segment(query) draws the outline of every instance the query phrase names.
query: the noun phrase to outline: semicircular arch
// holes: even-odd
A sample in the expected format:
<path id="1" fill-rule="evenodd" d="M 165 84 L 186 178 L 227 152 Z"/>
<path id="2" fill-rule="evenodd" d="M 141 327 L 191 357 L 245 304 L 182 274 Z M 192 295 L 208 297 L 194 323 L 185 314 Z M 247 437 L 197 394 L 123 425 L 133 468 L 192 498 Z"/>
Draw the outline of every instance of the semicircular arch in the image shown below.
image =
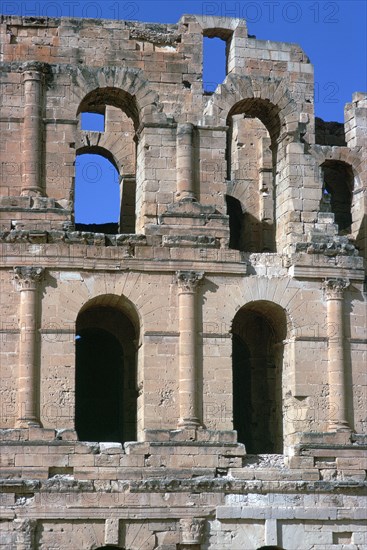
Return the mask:
<path id="1" fill-rule="evenodd" d="M 334 161 L 343 163 L 351 168 L 353 172 L 355 180 L 355 188 L 359 187 L 362 180 L 363 162 L 361 156 L 347 148 L 335 147 L 326 147 L 316 146 L 310 149 L 310 153 L 315 159 L 319 167 L 327 161 Z"/>
<path id="2" fill-rule="evenodd" d="M 294 122 L 294 115 L 298 110 L 298 106 L 291 93 L 282 80 L 269 79 L 264 77 L 259 77 L 241 76 L 230 74 L 225 80 L 209 98 L 205 107 L 204 115 L 212 116 L 216 119 L 215 123 L 219 125 L 226 125 L 228 116 L 250 109 L 251 113 L 262 121 L 267 126 L 269 133 L 272 131 L 275 138 L 276 131 L 281 136 L 284 131 L 291 132 L 290 122 Z M 279 123 L 273 128 L 273 124 L 268 128 L 271 118 L 279 117 Z"/>
<path id="3" fill-rule="evenodd" d="M 81 106 L 86 106 L 97 98 L 108 102 L 112 105 L 122 108 L 132 119 L 136 129 L 144 120 L 146 111 L 149 115 L 149 122 L 164 122 L 166 118 L 157 92 L 152 90 L 149 82 L 145 77 L 143 71 L 139 69 L 112 67 L 93 68 L 89 67 L 78 67 L 68 66 L 68 71 L 71 76 L 72 85 L 69 104 L 70 118 L 74 118 L 80 112 Z"/>
<path id="4" fill-rule="evenodd" d="M 96 296 L 85 302 L 79 311 L 78 317 L 90 309 L 107 307 L 105 308 L 113 308 L 127 316 L 133 325 L 133 326 L 138 337 L 141 325 L 140 315 L 137 308 L 129 299 L 124 296 L 120 296 L 113 294 L 105 294 Z"/>
<path id="5" fill-rule="evenodd" d="M 106 159 L 113 165 L 116 170 L 120 173 L 121 167 L 119 163 L 112 153 L 107 149 L 103 147 L 96 145 L 85 145 L 80 147 L 76 151 L 76 156 L 80 156 L 86 154 L 90 154 L 99 155 Z"/>

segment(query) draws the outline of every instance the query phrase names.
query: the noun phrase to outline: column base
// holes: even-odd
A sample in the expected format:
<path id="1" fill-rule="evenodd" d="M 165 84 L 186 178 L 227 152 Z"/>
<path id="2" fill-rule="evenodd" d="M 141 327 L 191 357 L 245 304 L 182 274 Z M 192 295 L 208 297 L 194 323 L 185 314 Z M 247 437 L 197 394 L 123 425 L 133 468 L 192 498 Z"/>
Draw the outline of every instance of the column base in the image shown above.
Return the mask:
<path id="1" fill-rule="evenodd" d="M 350 432 L 352 431 L 348 423 L 343 421 L 337 421 L 333 422 L 330 422 L 328 426 L 328 432 L 333 432 L 346 431 Z"/>
<path id="2" fill-rule="evenodd" d="M 322 447 L 330 445 L 335 446 L 335 445 L 340 446 L 350 445 L 352 440 L 352 430 L 346 428 L 337 430 L 336 431 L 335 426 L 332 431 L 318 432 L 303 432 L 296 434 L 296 437 L 290 446 L 293 450 L 299 446 L 306 445 L 312 445 L 313 448 L 317 448 L 321 445 Z"/>
<path id="3" fill-rule="evenodd" d="M 42 428 L 42 426 L 41 422 L 35 419 L 18 419 L 15 424 L 16 429 L 17 428 L 23 429 L 32 428 Z"/>
<path id="4" fill-rule="evenodd" d="M 44 196 L 43 190 L 41 188 L 35 187 L 24 187 L 21 191 L 21 196 L 37 197 L 41 197 Z"/>
<path id="5" fill-rule="evenodd" d="M 177 201 L 180 202 L 198 202 L 196 197 L 193 192 L 187 191 L 176 192 Z"/>
<path id="6" fill-rule="evenodd" d="M 181 429 L 183 428 L 190 429 L 202 427 L 198 419 L 196 418 L 192 418 L 188 419 L 182 418 L 184 419 L 179 419 L 177 427 Z"/>

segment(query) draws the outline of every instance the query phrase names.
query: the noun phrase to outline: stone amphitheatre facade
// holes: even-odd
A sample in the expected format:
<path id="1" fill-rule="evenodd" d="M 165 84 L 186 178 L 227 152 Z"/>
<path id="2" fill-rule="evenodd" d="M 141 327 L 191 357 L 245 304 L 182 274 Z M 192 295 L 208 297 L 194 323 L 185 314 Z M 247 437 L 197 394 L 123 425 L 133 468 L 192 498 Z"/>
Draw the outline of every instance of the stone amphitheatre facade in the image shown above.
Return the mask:
<path id="1" fill-rule="evenodd" d="M 250 550 L 273 544 L 288 550 L 367 549 L 366 506 L 366 349 L 363 257 L 366 253 L 366 181 L 367 95 L 357 92 L 345 107 L 345 125 L 314 119 L 312 64 L 299 46 L 249 38 L 244 20 L 186 15 L 175 25 L 146 24 L 128 21 L 2 17 L 0 22 L 1 146 L 0 246 L 1 254 L 1 498 L 0 549 L 83 550 L 114 548 L 129 550 Z M 120 221 L 114 228 L 79 226 L 74 218 L 74 169 L 77 155 L 97 153 L 111 161 L 120 175 Z M 202 36 L 219 37 L 227 42 L 227 77 L 212 93 L 202 90 Z M 80 119 L 83 112 L 104 114 L 104 132 L 82 130 Z"/>

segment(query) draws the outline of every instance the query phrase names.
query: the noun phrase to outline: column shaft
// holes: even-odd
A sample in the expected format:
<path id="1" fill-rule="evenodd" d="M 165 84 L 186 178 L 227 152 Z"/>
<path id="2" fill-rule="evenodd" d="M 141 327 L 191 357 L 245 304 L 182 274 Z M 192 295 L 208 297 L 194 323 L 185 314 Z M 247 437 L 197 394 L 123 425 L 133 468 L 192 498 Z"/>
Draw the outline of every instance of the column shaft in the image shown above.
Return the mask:
<path id="1" fill-rule="evenodd" d="M 24 116 L 22 142 L 22 195 L 42 195 L 41 169 L 42 155 L 42 95 L 43 73 L 36 70 L 26 70 L 23 74 L 24 108 Z"/>
<path id="2" fill-rule="evenodd" d="M 179 398 L 180 414 L 179 427 L 194 427 L 200 425 L 198 406 L 198 379 L 196 353 L 196 295 L 195 288 L 197 284 L 203 277 L 203 273 L 187 272 L 178 272 L 177 277 L 179 285 L 178 303 L 179 315 L 179 330 L 180 334 L 179 347 Z"/>
<path id="3" fill-rule="evenodd" d="M 179 298 L 179 313 L 180 317 L 179 324 L 180 335 L 179 350 L 179 373 L 180 395 L 180 414 L 181 422 L 186 424 L 187 422 L 199 425 L 197 411 L 196 378 L 195 365 L 196 331 L 194 314 L 195 306 L 195 297 L 194 293 L 180 293 Z"/>
<path id="4" fill-rule="evenodd" d="M 350 283 L 340 279 L 331 280 L 326 281 L 325 285 L 327 302 L 328 345 L 328 372 L 329 394 L 329 431 L 346 429 L 350 429 L 347 419 L 347 410 L 345 380 L 344 341 L 343 299 L 343 291 Z"/>
<path id="5" fill-rule="evenodd" d="M 193 170 L 193 125 L 189 123 L 185 124 L 178 124 L 177 129 L 177 138 L 176 142 L 177 152 L 177 196 L 179 200 L 185 200 L 195 201 L 196 199 L 194 191 Z"/>
<path id="6" fill-rule="evenodd" d="M 39 414 L 38 391 L 39 380 L 38 369 L 37 317 L 38 301 L 37 283 L 43 275 L 43 268 L 33 268 L 21 267 L 15 269 L 16 278 L 20 285 L 20 311 L 19 315 L 20 325 L 19 360 L 18 383 L 18 410 L 17 427 L 25 428 L 31 426 L 40 426 Z"/>

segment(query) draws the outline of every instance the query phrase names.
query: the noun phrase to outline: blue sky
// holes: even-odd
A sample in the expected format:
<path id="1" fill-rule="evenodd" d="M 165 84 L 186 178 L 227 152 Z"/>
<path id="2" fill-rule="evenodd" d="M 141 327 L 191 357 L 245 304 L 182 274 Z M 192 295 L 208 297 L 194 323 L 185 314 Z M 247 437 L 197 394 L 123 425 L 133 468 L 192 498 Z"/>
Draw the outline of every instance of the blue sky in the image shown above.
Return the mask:
<path id="1" fill-rule="evenodd" d="M 150 0 L 124 1 L 110 0 L 98 1 L 70 0 L 48 1 L 0 1 L 0 13 L 56 17 L 63 16 L 120 19 L 130 19 L 149 22 L 176 23 L 183 13 L 192 13 L 244 18 L 247 22 L 249 33 L 255 36 L 259 39 L 298 43 L 310 58 L 315 70 L 315 114 L 325 120 L 343 121 L 344 104 L 351 101 L 353 92 L 367 90 L 367 43 L 366 39 L 367 17 L 367 0 L 303 0 L 299 1 L 283 0 L 206 1 L 188 0 L 168 0 L 154 1 Z M 81 174 L 93 175 L 83 183 L 85 190 L 89 186 L 97 186 L 95 174 L 99 174 L 99 169 L 88 166 L 93 160 L 88 155 L 78 157 L 77 170 L 80 174 L 77 181 L 81 181 Z M 90 206 L 85 204 L 84 192 L 80 191 L 76 198 L 79 202 L 84 204 L 84 211 L 78 215 L 79 221 L 85 223 L 92 221 L 99 223 L 112 220 L 110 214 L 98 217 L 90 212 Z M 213 89 L 211 82 L 218 79 L 218 54 L 214 54 L 203 80 L 209 83 L 206 89 Z M 118 198 L 118 185 L 116 177 L 112 177 L 114 181 L 110 191 L 114 194 L 114 204 Z M 101 178 L 99 185 L 104 187 L 101 197 L 107 192 Z M 112 219 L 118 220 L 115 212 Z M 95 203 L 102 205 L 99 198 Z M 108 170 L 111 175 L 112 164 Z"/>

